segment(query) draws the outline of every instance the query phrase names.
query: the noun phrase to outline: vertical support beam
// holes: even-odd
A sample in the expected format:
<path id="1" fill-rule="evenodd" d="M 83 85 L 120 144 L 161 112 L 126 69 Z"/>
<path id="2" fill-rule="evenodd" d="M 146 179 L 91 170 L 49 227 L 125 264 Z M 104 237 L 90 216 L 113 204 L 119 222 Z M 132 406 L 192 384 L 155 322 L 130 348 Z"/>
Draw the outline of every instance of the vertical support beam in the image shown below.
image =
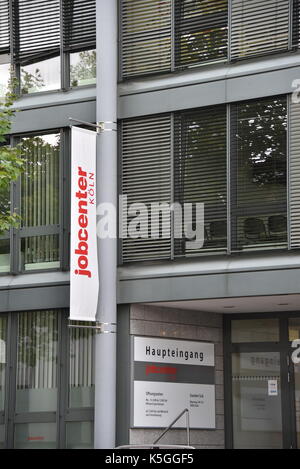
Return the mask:
<path id="1" fill-rule="evenodd" d="M 117 238 L 98 239 L 99 279 L 99 298 L 97 316 L 98 321 L 105 324 L 106 333 L 96 334 L 95 345 L 95 448 L 111 448 L 115 447 L 116 419 L 116 321 L 117 314 L 116 305 L 117 251 Z M 117 0 L 97 0 L 97 105 L 97 122 L 117 122 L 117 105 L 118 23 L 118 11 Z M 112 205 L 117 212 L 117 131 L 103 131 L 98 138 L 97 157 L 97 204 L 107 203 Z"/>

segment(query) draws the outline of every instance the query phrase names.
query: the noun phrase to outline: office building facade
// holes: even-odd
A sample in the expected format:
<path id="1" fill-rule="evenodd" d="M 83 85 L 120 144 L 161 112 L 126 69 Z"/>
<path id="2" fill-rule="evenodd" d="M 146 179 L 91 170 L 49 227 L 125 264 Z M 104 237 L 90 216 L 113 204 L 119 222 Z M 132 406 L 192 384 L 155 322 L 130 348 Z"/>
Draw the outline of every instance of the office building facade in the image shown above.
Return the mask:
<path id="1" fill-rule="evenodd" d="M 19 181 L 13 183 L 9 194 L 1 194 L 1 205 L 9 205 L 21 215 L 21 224 L 0 236 L 0 446 L 4 448 L 100 448 L 99 431 L 94 433 L 103 360 L 95 344 L 101 335 L 95 329 L 69 322 L 70 208 L 71 155 L 70 118 L 96 124 L 106 83 L 96 76 L 105 57 L 118 53 L 117 98 L 118 172 L 109 183 L 118 187 L 122 225 L 118 241 L 116 357 L 115 444 L 152 444 L 165 426 L 163 411 L 155 416 L 164 423 L 148 423 L 137 403 L 144 392 L 143 382 L 152 390 L 173 386 L 195 386 L 198 401 L 191 406 L 191 445 L 197 448 L 297 448 L 300 444 L 300 369 L 294 354 L 300 334 L 300 77 L 299 33 L 300 5 L 299 0 L 71 0 L 4 0 L 0 2 L 0 92 L 6 92 L 11 63 L 17 76 L 19 97 L 9 139 L 12 145 L 20 144 L 26 168 Z M 175 372 L 171 365 L 184 347 L 212 347 L 211 361 L 198 367 L 181 363 Z M 137 349 L 139 339 L 147 339 L 147 347 L 168 351 L 170 359 L 158 372 L 159 359 L 150 359 L 145 378 Z M 193 244 L 188 233 L 178 235 L 176 210 L 167 211 L 172 204 L 183 209 L 180 215 L 192 232 L 197 233 L 196 203 L 201 209 L 200 243 Z M 119 30 L 116 45 L 102 37 L 100 25 L 108 10 Z M 162 442 L 186 444 L 185 428 L 171 429 Z M 185 406 L 178 396 L 178 406 L 168 407 L 166 421 L 172 421 Z M 152 205 L 160 209 L 153 228 Z M 155 421 L 153 408 L 148 421 Z M 140 236 L 131 236 L 133 228 Z"/>

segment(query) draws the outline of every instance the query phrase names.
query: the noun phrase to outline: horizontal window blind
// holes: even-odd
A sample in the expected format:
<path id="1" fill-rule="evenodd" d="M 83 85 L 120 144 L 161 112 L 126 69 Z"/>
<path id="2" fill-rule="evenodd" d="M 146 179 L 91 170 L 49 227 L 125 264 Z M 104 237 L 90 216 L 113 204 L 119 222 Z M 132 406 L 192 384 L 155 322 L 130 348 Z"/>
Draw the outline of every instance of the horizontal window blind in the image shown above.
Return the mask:
<path id="1" fill-rule="evenodd" d="M 96 0 L 63 0 L 63 33 L 64 51 L 80 51 L 91 48 L 95 48 L 96 42 Z"/>
<path id="2" fill-rule="evenodd" d="M 198 109 L 183 112 L 175 113 L 174 148 L 174 190 L 175 202 L 179 202 L 183 208 L 183 203 L 204 203 L 204 244 L 200 251 L 209 250 L 226 249 L 227 243 L 227 199 L 226 170 L 227 166 L 226 159 L 226 106 L 217 106 L 208 108 Z M 175 255 L 199 254 L 199 250 L 187 249 L 186 241 L 183 236 L 182 240 L 175 240 Z M 188 222 L 192 222 L 193 229 L 196 229 L 195 211 L 185 214 L 185 218 Z"/>
<path id="3" fill-rule="evenodd" d="M 26 65 L 59 55 L 60 53 L 60 0 L 54 0 L 48 1 L 44 0 L 18 0 L 14 2 L 13 15 L 14 41 L 14 60 L 22 65 Z"/>
<path id="4" fill-rule="evenodd" d="M 293 47 L 299 47 L 300 43 L 300 1 L 298 0 L 293 0 L 293 7 L 292 34 L 292 41 Z"/>
<path id="5" fill-rule="evenodd" d="M 93 371 L 94 367 L 94 362 L 93 358 L 94 350 L 94 332 L 90 329 L 82 329 L 74 327 L 70 328 L 70 335 L 69 380 L 69 407 L 93 407 L 93 397 L 94 375 Z M 76 323 L 76 325 L 84 325 L 81 323 Z M 90 323 L 84 323 L 87 327 Z"/>
<path id="6" fill-rule="evenodd" d="M 132 204 L 144 203 L 148 212 L 142 211 L 137 213 L 140 217 L 140 227 L 141 237 L 134 239 L 130 236 L 131 230 L 130 226 L 135 216 L 134 214 L 126 219 L 126 210 L 123 206 L 123 223 L 122 232 L 123 236 L 128 235 L 127 239 L 123 239 L 122 257 L 125 262 L 166 258 L 170 258 L 171 246 L 170 236 L 166 238 L 151 236 L 151 221 L 150 214 L 151 203 L 170 203 L 171 199 L 171 115 L 160 115 L 124 121 L 122 125 L 122 194 L 127 196 L 128 208 Z"/>
<path id="7" fill-rule="evenodd" d="M 269 246 L 275 247 L 280 246 L 286 247 L 287 239 L 287 112 L 286 97 L 277 97 L 238 103 L 231 106 L 231 177 L 230 181 L 231 197 L 231 222 L 232 250 L 247 249 L 264 249 Z"/>
<path id="8" fill-rule="evenodd" d="M 300 248 L 300 103 L 291 103 L 290 108 L 290 151 L 289 186 L 289 193 L 290 201 L 289 199 L 290 215 L 290 244 L 291 248 Z"/>
<path id="9" fill-rule="evenodd" d="M 32 411 L 56 411 L 57 381 L 58 336 L 58 316 L 56 311 L 34 311 L 23 313 L 18 315 L 18 344 L 17 367 L 17 410 L 25 412 Z"/>
<path id="10" fill-rule="evenodd" d="M 175 62 L 176 66 L 190 65 L 206 61 L 219 59 L 227 56 L 227 35 L 228 13 L 228 0 L 176 0 L 175 5 Z"/>
<path id="11" fill-rule="evenodd" d="M 10 44 L 9 23 L 9 1 L 7 0 L 0 0 L 0 54 L 8 54 L 10 50 Z"/>
<path id="12" fill-rule="evenodd" d="M 31 267 L 29 266 L 41 264 L 41 268 L 45 267 L 45 263 L 58 262 L 60 257 L 59 246 L 59 224 L 60 218 L 59 209 L 60 191 L 59 193 L 60 175 L 60 134 L 53 134 L 22 139 L 22 151 L 25 162 L 25 170 L 21 178 L 21 217 L 22 221 L 21 236 L 24 237 L 21 248 L 22 254 L 22 262 L 26 269 Z M 37 228 L 39 235 L 36 235 Z"/>
<path id="13" fill-rule="evenodd" d="M 240 59 L 252 56 L 256 56 L 288 49 L 289 33 L 289 0 L 270 0 L 266 1 L 256 0 L 232 0 L 231 25 L 231 59 Z"/>
<path id="14" fill-rule="evenodd" d="M 169 71 L 171 67 L 171 16 L 172 0 L 122 0 L 121 13 L 122 60 L 121 65 L 123 78 L 157 72 Z"/>

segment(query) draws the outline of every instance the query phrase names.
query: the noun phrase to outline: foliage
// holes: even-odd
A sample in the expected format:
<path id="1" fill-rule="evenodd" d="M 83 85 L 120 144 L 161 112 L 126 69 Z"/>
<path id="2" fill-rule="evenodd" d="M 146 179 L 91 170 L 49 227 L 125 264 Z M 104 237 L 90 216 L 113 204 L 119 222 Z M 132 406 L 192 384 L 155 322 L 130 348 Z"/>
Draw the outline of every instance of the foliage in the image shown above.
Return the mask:
<path id="1" fill-rule="evenodd" d="M 0 234 L 2 234 L 12 226 L 17 227 L 20 219 L 19 215 L 11 210 L 10 203 L 10 187 L 12 182 L 18 179 L 23 169 L 24 164 L 21 155 L 21 151 L 19 147 L 12 147 L 8 145 L 7 137 L 11 130 L 11 122 L 16 112 L 12 107 L 16 97 L 14 90 L 15 90 L 17 83 L 12 73 L 9 85 L 8 91 L 3 99 L 0 103 Z"/>
<path id="2" fill-rule="evenodd" d="M 33 90 L 36 91 L 45 86 L 40 70 L 37 68 L 35 69 L 35 73 L 33 74 L 27 71 L 23 68 L 21 70 L 21 93 L 23 94 L 27 94 Z"/>
<path id="3" fill-rule="evenodd" d="M 80 84 L 85 84 L 81 82 L 88 81 L 86 82 L 94 81 L 96 76 L 96 51 L 84 51 L 79 53 L 79 62 L 75 65 L 71 65 L 70 70 L 70 74 L 71 86 L 74 87 L 78 86 Z"/>

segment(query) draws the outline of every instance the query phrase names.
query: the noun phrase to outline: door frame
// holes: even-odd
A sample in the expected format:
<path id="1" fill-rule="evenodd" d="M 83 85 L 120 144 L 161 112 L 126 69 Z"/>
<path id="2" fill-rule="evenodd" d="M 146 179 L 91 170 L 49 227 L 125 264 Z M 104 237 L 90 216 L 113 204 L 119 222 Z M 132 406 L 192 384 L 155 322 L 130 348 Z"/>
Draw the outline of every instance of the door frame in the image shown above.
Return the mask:
<path id="1" fill-rule="evenodd" d="M 296 421 L 295 405 L 293 364 L 291 359 L 291 355 L 293 351 L 289 338 L 288 319 L 295 317 L 300 317 L 300 312 L 278 312 L 274 313 L 247 313 L 224 315 L 223 320 L 224 344 L 224 383 L 225 445 L 226 448 L 234 448 L 233 441 L 233 417 L 232 394 L 232 370 L 231 357 L 233 352 L 280 352 L 281 400 L 282 427 L 283 445 L 283 449 L 292 449 L 297 448 Z M 231 320 L 243 320 L 244 319 L 279 319 L 279 342 L 231 343 Z"/>

